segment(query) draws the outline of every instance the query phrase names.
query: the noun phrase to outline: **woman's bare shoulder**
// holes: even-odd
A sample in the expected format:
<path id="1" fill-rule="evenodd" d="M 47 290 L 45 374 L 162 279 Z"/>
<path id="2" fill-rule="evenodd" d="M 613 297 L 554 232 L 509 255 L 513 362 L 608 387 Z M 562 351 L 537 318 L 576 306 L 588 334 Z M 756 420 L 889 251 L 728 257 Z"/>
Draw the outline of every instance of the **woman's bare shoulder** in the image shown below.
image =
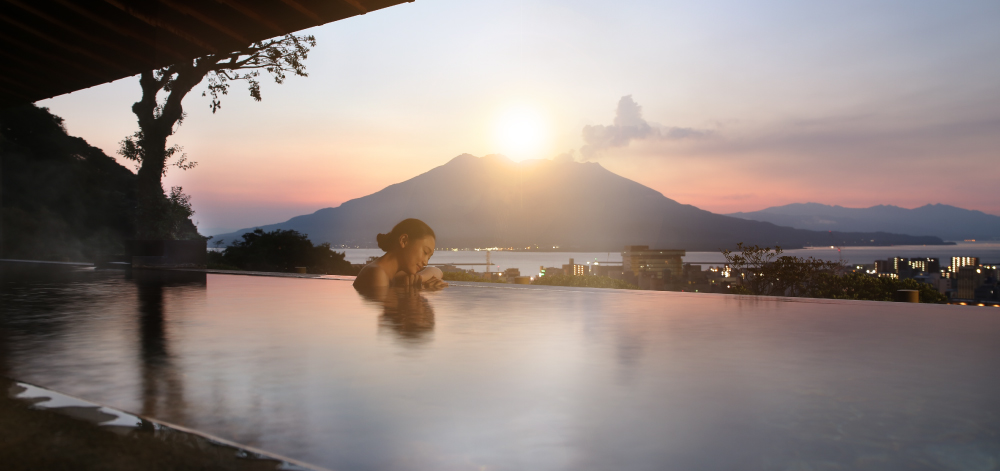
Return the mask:
<path id="1" fill-rule="evenodd" d="M 390 279 L 376 262 L 372 262 L 364 267 L 358 274 L 354 283 L 354 287 L 358 289 L 365 289 L 381 287 L 388 287 L 390 284 Z"/>

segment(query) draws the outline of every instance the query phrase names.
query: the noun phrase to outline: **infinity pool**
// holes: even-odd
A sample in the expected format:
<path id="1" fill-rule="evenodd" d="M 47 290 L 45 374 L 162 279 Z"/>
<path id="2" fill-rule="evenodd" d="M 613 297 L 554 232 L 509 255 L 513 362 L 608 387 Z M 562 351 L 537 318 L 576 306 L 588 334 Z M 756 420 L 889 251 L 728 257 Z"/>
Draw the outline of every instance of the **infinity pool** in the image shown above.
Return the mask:
<path id="1" fill-rule="evenodd" d="M 347 281 L 204 274 L 126 278 L 121 272 L 77 270 L 56 278 L 10 277 L 3 282 L 0 324 L 0 374 L 112 407 L 197 430 L 335 470 L 903 470 L 1000 470 L 1000 309 L 961 306 L 739 298 L 725 295 L 474 285 L 453 286 L 437 293 L 392 292 L 384 301 L 361 298 Z"/>

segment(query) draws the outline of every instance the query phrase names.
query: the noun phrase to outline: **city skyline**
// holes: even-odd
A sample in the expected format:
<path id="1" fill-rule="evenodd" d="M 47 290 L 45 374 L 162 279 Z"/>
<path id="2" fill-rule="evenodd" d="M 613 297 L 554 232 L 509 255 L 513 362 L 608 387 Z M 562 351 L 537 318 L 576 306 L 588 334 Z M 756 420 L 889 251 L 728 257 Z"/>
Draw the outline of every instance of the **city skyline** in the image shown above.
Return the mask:
<path id="1" fill-rule="evenodd" d="M 441 165 L 460 154 L 505 154 L 515 160 L 564 156 L 595 162 L 678 201 L 718 213 L 755 210 L 783 204 L 812 201 L 855 207 L 889 204 L 910 208 L 937 202 L 1000 215 L 996 196 L 973 183 L 994 181 L 1000 174 L 993 162 L 1000 137 L 1000 66 L 990 59 L 1000 53 L 1000 33 L 992 27 L 1000 16 L 996 3 L 831 3 L 806 5 L 714 3 L 695 5 L 623 3 L 612 10 L 598 2 L 463 2 L 422 0 L 311 29 L 319 43 L 306 62 L 310 78 L 292 78 L 283 85 L 263 82 L 263 101 L 255 104 L 240 87 L 224 98 L 222 109 L 213 116 L 198 87 L 184 102 L 188 117 L 173 140 L 200 166 L 187 172 L 172 170 L 164 186 L 181 185 L 190 195 L 203 233 L 277 222 L 372 193 Z M 136 78 L 129 78 L 38 103 L 66 119 L 67 130 L 114 156 L 118 141 L 137 129 L 129 106 L 140 97 Z"/>

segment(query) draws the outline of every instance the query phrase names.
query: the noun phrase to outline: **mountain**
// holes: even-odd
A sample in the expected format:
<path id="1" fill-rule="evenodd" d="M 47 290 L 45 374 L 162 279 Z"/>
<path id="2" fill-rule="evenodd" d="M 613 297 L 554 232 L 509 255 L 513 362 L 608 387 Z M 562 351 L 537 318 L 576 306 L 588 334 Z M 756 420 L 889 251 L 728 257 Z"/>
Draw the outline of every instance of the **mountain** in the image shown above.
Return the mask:
<path id="1" fill-rule="evenodd" d="M 1 258 L 69 261 L 92 261 L 101 254 L 123 253 L 123 240 L 132 236 L 135 204 L 135 175 L 99 149 L 89 145 L 85 140 L 67 134 L 60 117 L 53 115 L 47 109 L 29 105 L 0 109 L 0 164 L 2 168 L 2 191 Z"/>
<path id="2" fill-rule="evenodd" d="M 865 232 L 878 231 L 915 235 L 932 235 L 947 240 L 961 241 L 966 239 L 989 240 L 1000 240 L 1000 216 L 941 204 L 927 205 L 913 209 L 908 209 L 890 205 L 880 205 L 867 208 L 849 208 L 812 203 L 805 203 L 766 208 L 760 211 L 735 213 L 727 215 L 744 219 L 768 222 L 779 225 L 812 230 L 857 231 Z"/>
<path id="3" fill-rule="evenodd" d="M 329 242 L 333 245 L 375 247 L 375 234 L 388 232 L 395 223 L 407 217 L 421 218 L 436 230 L 438 247 L 529 247 L 606 251 L 620 251 L 625 244 L 648 245 L 655 248 L 675 248 L 691 250 L 715 250 L 734 247 L 737 242 L 793 248 L 814 245 L 868 245 L 943 244 L 940 238 L 904 236 L 885 233 L 863 233 L 815 232 L 719 215 L 671 200 L 654 190 L 610 172 L 596 163 L 580 163 L 567 160 L 535 160 L 516 163 L 498 154 L 479 158 L 465 153 L 423 174 L 364 197 L 348 201 L 335 208 L 327 208 L 277 224 L 262 226 L 263 230 L 292 229 L 308 234 L 314 242 Z M 252 228 L 217 236 L 216 239 L 233 240 Z"/>

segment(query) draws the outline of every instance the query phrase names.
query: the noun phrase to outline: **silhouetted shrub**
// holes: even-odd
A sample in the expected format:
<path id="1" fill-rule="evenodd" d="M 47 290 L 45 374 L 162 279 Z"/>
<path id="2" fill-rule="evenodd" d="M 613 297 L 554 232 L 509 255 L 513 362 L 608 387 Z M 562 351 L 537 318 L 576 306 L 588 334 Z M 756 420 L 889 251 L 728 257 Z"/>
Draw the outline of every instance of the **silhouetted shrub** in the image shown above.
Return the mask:
<path id="1" fill-rule="evenodd" d="M 842 276 L 838 276 L 831 274 L 824 274 L 820 276 L 816 285 L 805 295 L 809 297 L 881 301 L 893 301 L 897 290 L 919 290 L 920 303 L 942 303 L 947 301 L 947 297 L 936 290 L 933 286 L 911 279 L 896 279 L 888 277 L 877 277 L 862 273 L 853 272 Z"/>
<path id="2" fill-rule="evenodd" d="M 209 252 L 209 268 L 224 269 L 234 269 L 273 272 L 294 272 L 297 267 L 306 267 L 309 274 L 354 275 L 358 272 L 345 259 L 345 253 L 333 251 L 327 243 L 314 246 L 307 236 L 296 231 L 279 229 L 269 232 L 259 229 L 242 235 L 242 240 L 234 243 L 221 252 Z"/>

